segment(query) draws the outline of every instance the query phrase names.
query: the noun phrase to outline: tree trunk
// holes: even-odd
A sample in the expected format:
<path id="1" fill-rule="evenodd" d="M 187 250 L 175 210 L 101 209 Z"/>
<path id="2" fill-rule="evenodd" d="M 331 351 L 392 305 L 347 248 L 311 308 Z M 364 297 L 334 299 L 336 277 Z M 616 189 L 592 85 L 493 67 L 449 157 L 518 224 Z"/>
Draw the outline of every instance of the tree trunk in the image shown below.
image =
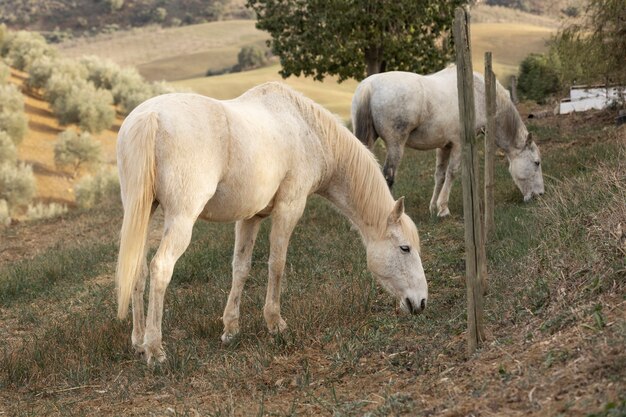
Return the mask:
<path id="1" fill-rule="evenodd" d="M 367 76 L 382 72 L 383 65 L 382 56 L 382 47 L 378 45 L 374 46 L 371 46 L 365 50 L 365 55 Z"/>

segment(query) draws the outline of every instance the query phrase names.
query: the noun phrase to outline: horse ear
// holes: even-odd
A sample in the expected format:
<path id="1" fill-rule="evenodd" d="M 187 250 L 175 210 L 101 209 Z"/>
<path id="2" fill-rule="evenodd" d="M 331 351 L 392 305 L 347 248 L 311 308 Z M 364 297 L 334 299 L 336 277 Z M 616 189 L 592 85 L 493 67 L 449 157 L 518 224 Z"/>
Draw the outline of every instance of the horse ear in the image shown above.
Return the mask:
<path id="1" fill-rule="evenodd" d="M 390 224 L 394 223 L 398 223 L 401 217 L 404 212 L 404 196 L 402 196 L 396 201 L 392 210 L 388 218 L 388 223 Z"/>
<path id="2" fill-rule="evenodd" d="M 526 142 L 526 146 L 530 146 L 531 142 L 532 144 L 533 139 L 532 132 L 529 132 L 527 136 Z"/>

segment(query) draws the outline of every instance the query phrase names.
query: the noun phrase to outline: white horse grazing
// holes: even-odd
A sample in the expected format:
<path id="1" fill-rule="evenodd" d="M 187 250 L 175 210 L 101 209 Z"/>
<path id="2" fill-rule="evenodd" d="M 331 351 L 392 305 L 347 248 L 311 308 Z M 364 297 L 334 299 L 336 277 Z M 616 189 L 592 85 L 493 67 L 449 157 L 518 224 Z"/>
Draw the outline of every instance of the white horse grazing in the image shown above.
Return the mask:
<path id="1" fill-rule="evenodd" d="M 448 202 L 452 183 L 459 170 L 461 159 L 461 151 L 456 68 L 452 66 L 433 74 L 425 76 L 406 72 L 390 72 L 372 75 L 361 82 L 356 89 L 352 102 L 352 121 L 355 134 L 361 141 L 371 148 L 379 136 L 386 144 L 387 153 L 383 171 L 390 189 L 406 146 L 420 150 L 437 149 L 435 184 L 429 210 L 441 217 L 449 215 Z M 496 143 L 505 153 L 509 161 L 509 172 L 527 202 L 535 195 L 543 194 L 544 189 L 539 150 L 523 123 L 505 88 L 497 82 L 496 89 Z M 485 87 L 482 74 L 474 73 L 474 84 L 476 130 L 482 129 L 486 124 L 485 101 Z"/>
<path id="2" fill-rule="evenodd" d="M 235 100 L 219 101 L 195 94 L 167 94 L 150 99 L 133 110 L 119 130 L 117 154 L 124 214 L 117 270 L 118 317 L 125 318 L 132 292 L 133 320 L 132 344 L 149 362 L 164 360 L 161 329 L 164 295 L 176 261 L 189 245 L 193 225 L 197 218 L 221 222 L 237 221 L 231 290 L 223 316 L 224 328 L 222 339 L 226 343 L 239 331 L 239 308 L 243 286 L 251 266 L 251 255 L 261 220 L 271 215 L 269 274 L 264 316 L 269 332 L 283 331 L 287 326 L 280 314 L 280 282 L 284 269 L 289 238 L 304 209 L 308 196 L 316 192 L 331 201 L 359 230 L 366 248 L 368 268 L 388 291 L 396 297 L 402 310 L 415 314 L 426 308 L 428 289 L 419 253 L 419 237 L 415 225 L 404 212 L 403 198 L 394 201 L 373 155 L 325 109 L 280 83 L 267 83 L 252 89 Z M 150 216 L 159 204 L 164 210 L 164 228 L 161 242 L 149 268 L 151 278 L 147 322 L 144 318 L 143 295 L 148 268 L 146 260 L 146 238 Z"/>

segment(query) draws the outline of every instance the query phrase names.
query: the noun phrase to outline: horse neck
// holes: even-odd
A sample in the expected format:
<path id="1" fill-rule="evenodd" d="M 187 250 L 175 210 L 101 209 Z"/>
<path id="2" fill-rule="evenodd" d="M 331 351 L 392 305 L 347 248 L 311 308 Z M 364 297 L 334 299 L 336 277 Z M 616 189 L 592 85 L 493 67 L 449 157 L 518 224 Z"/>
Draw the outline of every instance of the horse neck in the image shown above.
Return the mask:
<path id="1" fill-rule="evenodd" d="M 357 226 L 365 242 L 382 237 L 386 229 L 387 219 L 393 207 L 394 201 L 374 156 L 346 129 L 339 128 L 335 135 L 327 136 L 328 145 L 332 150 L 333 168 L 329 173 L 327 180 L 327 187 L 320 193 L 327 198 L 347 217 Z"/>
<path id="2" fill-rule="evenodd" d="M 496 104 L 497 111 L 496 118 L 496 145 L 504 151 L 509 156 L 520 151 L 525 145 L 525 134 L 519 134 L 520 130 L 526 130 L 526 129 L 516 108 L 509 96 L 508 92 L 499 84 L 497 85 Z"/>

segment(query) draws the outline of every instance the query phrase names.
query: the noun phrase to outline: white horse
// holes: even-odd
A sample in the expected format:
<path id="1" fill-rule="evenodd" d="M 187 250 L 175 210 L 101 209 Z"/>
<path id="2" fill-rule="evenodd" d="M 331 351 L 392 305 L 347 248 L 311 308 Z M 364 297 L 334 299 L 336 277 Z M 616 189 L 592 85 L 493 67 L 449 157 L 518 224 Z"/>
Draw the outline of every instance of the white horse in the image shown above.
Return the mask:
<path id="1" fill-rule="evenodd" d="M 361 82 L 356 89 L 352 102 L 352 121 L 355 135 L 371 149 L 379 136 L 385 142 L 387 152 L 383 173 L 391 189 L 405 146 L 420 150 L 437 149 L 434 191 L 430 203 L 430 211 L 441 217 L 449 215 L 448 202 L 452 183 L 459 170 L 461 159 L 460 128 L 459 119 L 456 68 L 452 66 L 433 74 L 425 76 L 406 72 L 390 72 L 372 75 Z M 505 153 L 509 161 L 509 170 L 515 183 L 523 194 L 524 201 L 528 201 L 535 195 L 544 194 L 544 187 L 539 150 L 522 121 L 505 88 L 496 83 L 496 143 Z M 486 125 L 485 101 L 485 88 L 483 76 L 475 72 L 474 77 L 475 111 L 477 132 Z"/>
<path id="2" fill-rule="evenodd" d="M 280 282 L 284 269 L 289 238 L 304 209 L 308 196 L 316 192 L 331 201 L 359 230 L 366 249 L 368 268 L 385 288 L 398 299 L 401 310 L 415 314 L 426 308 L 428 290 L 419 252 L 419 237 L 415 225 L 404 212 L 403 198 L 394 201 L 373 155 L 325 109 L 280 83 L 267 83 L 252 89 L 235 100 L 220 101 L 193 94 L 168 94 L 149 99 L 130 113 L 119 130 L 117 154 L 124 214 L 116 278 L 118 297 L 118 317 L 125 318 L 132 293 L 133 319 L 132 344 L 149 361 L 164 361 L 161 326 L 165 290 L 170 281 L 175 263 L 189 245 L 193 225 L 197 218 L 220 222 L 236 221 L 232 279 L 232 287 L 223 316 L 224 330 L 221 341 L 228 342 L 239 331 L 239 308 L 243 286 L 250 269 L 252 251 L 261 220 L 271 215 L 269 274 L 264 316 L 269 332 L 283 331 L 287 326 L 280 314 Z M 159 204 L 164 210 L 164 228 L 161 242 L 148 270 L 151 278 L 147 322 L 144 318 L 143 295 L 148 268 L 146 260 L 146 241 L 149 219 Z"/>

